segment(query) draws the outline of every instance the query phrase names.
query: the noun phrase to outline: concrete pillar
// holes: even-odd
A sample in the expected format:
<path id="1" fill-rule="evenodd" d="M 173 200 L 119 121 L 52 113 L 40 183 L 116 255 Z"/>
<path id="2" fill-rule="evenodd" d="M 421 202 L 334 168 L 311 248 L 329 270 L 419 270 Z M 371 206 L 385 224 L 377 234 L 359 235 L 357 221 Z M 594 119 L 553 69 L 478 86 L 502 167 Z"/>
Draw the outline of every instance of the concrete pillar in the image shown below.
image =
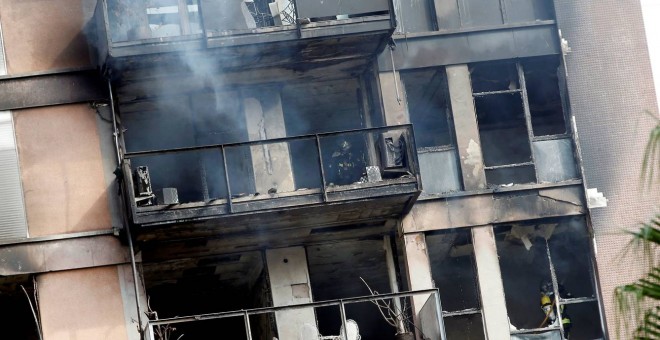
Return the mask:
<path id="1" fill-rule="evenodd" d="M 250 141 L 270 139 L 286 137 L 283 109 L 279 91 L 275 89 L 260 90 L 257 96 L 252 92 L 243 92 L 243 103 L 246 118 L 248 135 Z M 256 192 L 265 193 L 274 188 L 279 192 L 289 192 L 295 190 L 293 175 L 288 144 L 283 143 L 252 146 L 251 150 Z"/>
<path id="2" fill-rule="evenodd" d="M 393 72 L 383 72 L 379 74 L 385 117 L 386 125 L 390 126 L 393 125 L 408 124 L 410 121 L 408 113 L 405 91 L 398 72 Z"/>
<path id="3" fill-rule="evenodd" d="M 467 65 L 455 65 L 446 67 L 447 77 L 456 134 L 457 146 L 461 163 L 462 176 L 465 190 L 469 191 L 472 190 L 485 189 L 487 185 L 484 168 L 484 163 L 481 150 L 479 132 L 477 124 L 475 107 L 473 98 L 469 71 Z"/>
<path id="4" fill-rule="evenodd" d="M 487 339 L 495 339 L 502 340 L 510 338 L 510 333 L 503 285 L 494 235 L 493 226 L 472 227 L 472 234 L 475 257 L 482 304 L 482 310 L 484 318 L 484 326 Z"/>
<path id="5" fill-rule="evenodd" d="M 285 306 L 312 302 L 311 289 L 305 249 L 301 247 L 291 247 L 289 248 L 272 249 L 266 251 L 266 258 L 273 302 L 273 306 Z M 275 313 L 279 340 L 299 340 L 304 324 L 316 325 L 315 313 L 313 308 L 307 308 L 279 312 Z"/>
<path id="6" fill-rule="evenodd" d="M 426 245 L 424 233 L 421 232 L 417 233 L 404 234 L 405 260 L 408 273 L 409 286 L 411 290 L 417 290 L 430 289 L 434 288 L 433 283 L 429 258 Z M 417 295 L 413 297 L 413 306 L 415 313 L 415 317 L 419 313 L 430 295 Z"/>

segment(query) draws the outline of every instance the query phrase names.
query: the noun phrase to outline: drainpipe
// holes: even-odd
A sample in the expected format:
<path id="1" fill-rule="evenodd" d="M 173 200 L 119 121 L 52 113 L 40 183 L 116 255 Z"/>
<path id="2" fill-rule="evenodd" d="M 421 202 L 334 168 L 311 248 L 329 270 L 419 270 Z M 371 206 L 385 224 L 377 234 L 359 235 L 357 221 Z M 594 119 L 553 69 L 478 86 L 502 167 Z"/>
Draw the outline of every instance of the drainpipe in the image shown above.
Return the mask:
<path id="1" fill-rule="evenodd" d="M 131 230 L 130 229 L 130 224 L 127 217 L 124 202 L 118 205 L 120 206 L 123 223 L 123 225 L 126 230 L 127 239 L 129 248 L 131 265 L 133 277 L 134 290 L 136 302 L 138 327 L 140 336 L 143 339 L 143 334 L 141 316 L 141 306 L 139 296 L 138 276 Z M 113 128 L 113 136 L 115 147 L 117 164 L 117 168 L 116 172 L 121 172 L 123 161 L 121 157 L 119 142 L 119 132 L 117 124 L 114 97 L 111 82 L 108 78 L 107 82 L 109 94 Z M 119 186 L 121 193 L 121 197 L 125 197 L 125 192 L 122 184 L 118 179 L 117 183 Z"/>

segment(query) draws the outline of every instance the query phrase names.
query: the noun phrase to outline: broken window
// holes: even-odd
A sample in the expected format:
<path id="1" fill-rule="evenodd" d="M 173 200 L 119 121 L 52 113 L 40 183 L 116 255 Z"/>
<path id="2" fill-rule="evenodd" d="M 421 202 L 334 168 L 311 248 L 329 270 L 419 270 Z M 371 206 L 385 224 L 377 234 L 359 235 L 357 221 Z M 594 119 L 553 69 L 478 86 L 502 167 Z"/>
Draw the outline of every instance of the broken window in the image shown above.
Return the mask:
<path id="1" fill-rule="evenodd" d="M 308 246 L 307 253 L 311 286 L 314 301 L 319 301 L 371 295 L 368 287 L 380 293 L 387 293 L 391 292 L 389 280 L 384 239 L 374 239 L 372 240 L 359 240 Z M 395 330 L 388 325 L 378 311 L 376 306 L 369 302 L 346 305 L 346 318 L 354 320 L 358 325 L 362 339 L 394 339 Z M 337 335 L 341 325 L 339 310 L 335 307 L 316 308 L 319 333 L 325 335 Z"/>
<path id="2" fill-rule="evenodd" d="M 151 308 L 161 319 L 184 315 L 193 315 L 272 306 L 272 302 L 267 272 L 261 252 L 251 252 L 183 258 L 171 258 L 171 254 L 156 249 L 152 252 L 147 251 L 143 269 L 144 281 Z M 218 334 L 220 329 L 224 338 L 239 339 L 246 339 L 243 321 L 241 317 L 177 324 L 174 338 L 180 337 L 194 339 L 207 339 L 209 334 Z M 275 323 L 271 314 L 265 314 L 264 318 L 252 317 L 252 329 L 254 338 L 259 338 L 263 335 L 272 334 L 272 328 L 268 326 Z M 160 261 L 151 262 L 149 257 L 158 257 Z"/>
<path id="3" fill-rule="evenodd" d="M 365 128 L 363 119 L 358 79 L 347 79 L 309 83 L 297 83 L 286 85 L 282 90 L 282 103 L 287 136 L 296 136 L 358 129 Z M 365 136 L 359 133 L 353 134 L 324 137 L 320 146 L 323 159 L 326 184 L 335 184 L 339 185 L 350 184 L 359 180 L 363 173 L 365 165 L 368 159 Z M 293 157 L 293 163 L 294 179 L 298 188 L 319 188 L 322 181 L 318 161 L 311 162 L 307 159 L 299 157 Z M 318 155 L 318 149 L 314 140 L 303 140 L 290 143 L 292 155 Z M 338 163 L 346 163 L 345 171 L 340 173 Z"/>
<path id="4" fill-rule="evenodd" d="M 404 1 L 406 2 L 394 7 L 398 18 L 397 33 L 406 33 L 425 32 L 433 30 L 433 25 L 431 12 L 432 0 L 425 0 L 421 1 Z"/>
<path id="5" fill-rule="evenodd" d="M 446 334 L 448 339 L 485 339 L 484 335 L 480 302 L 471 233 L 469 228 L 463 228 L 430 233 L 426 234 L 426 241 L 434 284 L 439 289 Z"/>
<path id="6" fill-rule="evenodd" d="M 2 338 L 9 338 L 19 340 L 36 340 L 40 339 L 39 332 L 33 309 L 38 313 L 36 293 L 36 286 L 32 283 L 32 278 L 26 275 L 19 275 L 17 276 L 8 276 L 0 278 L 0 317 L 2 320 L 5 336 Z"/>
<path id="7" fill-rule="evenodd" d="M 127 152 L 170 149 L 241 142 L 248 140 L 246 123 L 238 94 L 232 91 L 219 92 L 201 92 L 173 98 L 157 98 L 142 102 L 121 106 L 121 124 L 125 128 L 124 139 Z M 231 186 L 231 195 L 237 195 L 254 192 L 254 181 L 252 160 L 249 148 L 236 148 L 226 148 L 224 154 L 220 148 L 156 154 L 131 159 L 131 166 L 134 171 L 143 166 L 149 177 L 148 191 L 155 193 L 156 198 L 146 205 L 209 201 L 216 199 L 226 199 L 228 193 L 227 178 Z M 166 200 L 165 196 L 171 197 L 176 196 L 175 200 Z M 134 183 L 138 183 L 138 177 L 134 176 Z"/>
<path id="8" fill-rule="evenodd" d="M 566 338 L 581 339 L 596 339 L 602 336 L 598 301 L 596 296 L 592 261 L 591 242 L 583 216 L 567 218 L 532 221 L 525 223 L 499 226 L 495 228 L 497 246 L 508 314 L 511 325 L 512 339 L 526 339 L 525 334 L 543 334 L 549 339 L 559 339 L 560 332 Z"/>
<path id="9" fill-rule="evenodd" d="M 545 182 L 557 182 L 577 178 L 572 142 L 567 130 L 558 78 L 558 61 L 556 57 L 531 58 L 520 63 L 510 62 L 497 62 L 473 64 L 470 68 L 473 93 L 487 181 L 490 186 Z"/>
<path id="10" fill-rule="evenodd" d="M 451 110 L 446 73 L 444 67 L 401 72 L 401 79 L 405 87 L 406 96 L 410 121 L 413 125 L 424 190 L 428 193 L 440 193 L 460 190 L 460 177 L 456 154 L 453 122 L 451 116 Z"/>

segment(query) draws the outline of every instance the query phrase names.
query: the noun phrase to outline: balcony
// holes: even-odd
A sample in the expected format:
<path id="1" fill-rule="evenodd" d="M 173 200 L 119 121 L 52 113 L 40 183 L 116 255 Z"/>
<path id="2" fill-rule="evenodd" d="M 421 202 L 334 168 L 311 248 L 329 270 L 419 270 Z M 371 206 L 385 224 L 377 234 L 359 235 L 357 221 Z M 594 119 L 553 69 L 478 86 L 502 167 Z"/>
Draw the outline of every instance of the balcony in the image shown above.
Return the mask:
<path id="1" fill-rule="evenodd" d="M 353 340 L 363 338 L 375 338 L 387 340 L 400 338 L 394 336 L 398 329 L 405 329 L 414 339 L 414 332 L 418 332 L 426 339 L 446 340 L 444 314 L 442 309 L 439 291 L 435 289 L 425 289 L 398 293 L 378 294 L 370 296 L 352 297 L 283 306 L 267 307 L 172 317 L 153 320 L 149 320 L 146 331 L 150 339 L 156 339 L 155 335 L 167 330 L 175 336 L 198 336 L 202 338 L 213 332 L 220 333 L 223 338 L 252 340 L 253 339 L 272 339 L 275 335 L 283 339 Z M 414 301 L 423 306 L 414 317 L 410 307 Z M 397 323 L 393 325 L 385 322 L 386 317 Z M 265 321 L 269 326 L 264 327 Z"/>
<path id="2" fill-rule="evenodd" d="M 226 69 L 268 67 L 306 63 L 330 62 L 351 59 L 363 59 L 374 56 L 382 50 L 395 26 L 391 0 L 329 0 L 323 1 L 305 0 L 103 0 L 98 2 L 95 14 L 99 35 L 98 54 L 98 64 L 117 72 L 136 67 L 145 67 L 154 63 L 162 65 L 174 65 L 180 62 L 180 53 L 210 56 Z M 175 51 L 174 55 L 162 54 Z"/>
<path id="3" fill-rule="evenodd" d="M 399 216 L 409 210 L 421 191 L 413 134 L 411 125 L 363 129 L 238 143 L 211 145 L 165 150 L 130 152 L 125 154 L 123 169 L 132 221 L 146 230 L 157 225 L 182 225 L 186 236 L 207 236 L 224 232 L 242 232 L 255 225 L 262 231 L 307 227 L 332 226 L 361 223 Z M 150 236 L 146 238 L 181 237 L 169 231 L 166 235 Z"/>

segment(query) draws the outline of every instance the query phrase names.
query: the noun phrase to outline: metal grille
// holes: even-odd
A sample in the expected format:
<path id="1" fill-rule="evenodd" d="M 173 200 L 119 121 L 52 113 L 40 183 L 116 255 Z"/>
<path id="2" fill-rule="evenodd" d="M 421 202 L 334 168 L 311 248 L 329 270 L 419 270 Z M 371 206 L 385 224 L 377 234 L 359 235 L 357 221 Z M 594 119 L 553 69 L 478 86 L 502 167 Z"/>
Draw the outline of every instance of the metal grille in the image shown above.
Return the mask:
<path id="1" fill-rule="evenodd" d="M 27 236 L 27 226 L 24 203 L 22 193 L 20 174 L 11 112 L 7 111 L 0 111 L 0 240 L 18 238 L 22 238 Z M 2 35 L 2 30 L 0 24 L 0 75 L 7 75 L 5 56 Z"/>

